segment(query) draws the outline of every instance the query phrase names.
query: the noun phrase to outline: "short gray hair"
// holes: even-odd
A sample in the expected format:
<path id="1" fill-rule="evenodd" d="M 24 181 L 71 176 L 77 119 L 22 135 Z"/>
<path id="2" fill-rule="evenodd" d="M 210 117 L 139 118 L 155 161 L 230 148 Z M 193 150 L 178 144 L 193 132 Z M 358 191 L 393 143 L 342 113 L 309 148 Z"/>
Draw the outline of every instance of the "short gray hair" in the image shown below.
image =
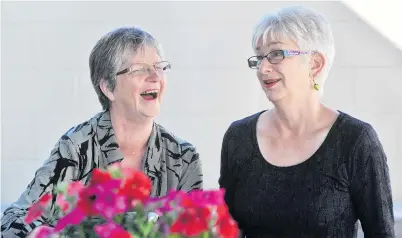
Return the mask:
<path id="1" fill-rule="evenodd" d="M 130 65 L 126 65 L 132 56 L 139 50 L 143 50 L 145 46 L 153 47 L 162 58 L 162 48 L 153 36 L 147 32 L 137 27 L 122 27 L 124 28 L 119 28 L 112 31 L 103 36 L 96 44 L 91 53 L 89 58 L 90 74 L 92 83 L 103 109 L 106 110 L 110 108 L 110 101 L 103 93 L 100 88 L 100 83 L 102 79 L 106 81 L 108 88 L 113 92 L 116 85 L 116 75 L 118 71 L 122 70 L 122 67 L 127 67 Z"/>
<path id="2" fill-rule="evenodd" d="M 326 63 L 317 79 L 321 89 L 325 81 L 332 66 L 335 54 L 334 41 L 331 27 L 327 20 L 319 13 L 311 9 L 301 6 L 292 6 L 290 7 L 285 7 L 267 15 L 258 23 L 253 32 L 252 43 L 253 49 L 256 50 L 256 45 L 259 39 L 262 37 L 263 42 L 270 40 L 288 39 L 294 41 L 302 51 L 309 51 L 318 52 L 324 55 Z"/>

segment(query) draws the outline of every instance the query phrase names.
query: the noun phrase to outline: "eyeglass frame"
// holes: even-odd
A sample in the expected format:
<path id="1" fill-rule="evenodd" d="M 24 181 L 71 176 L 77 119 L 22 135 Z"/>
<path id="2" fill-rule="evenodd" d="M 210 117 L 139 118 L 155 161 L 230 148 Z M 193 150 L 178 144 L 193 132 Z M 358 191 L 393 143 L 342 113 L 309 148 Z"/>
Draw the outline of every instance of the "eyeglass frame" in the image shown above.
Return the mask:
<path id="1" fill-rule="evenodd" d="M 131 69 L 135 65 L 144 65 L 148 66 L 147 70 L 148 69 L 153 67 L 156 72 L 160 72 L 159 71 L 156 67 L 157 64 L 164 63 L 169 63 L 163 68 L 171 69 L 171 63 L 168 61 L 159 61 L 161 62 L 157 62 L 152 65 L 151 65 L 144 63 L 135 63 L 131 65 L 127 68 L 120 71 L 116 73 L 116 76 L 127 73 L 131 74 L 132 73 L 136 71 Z M 165 72 L 166 69 L 162 69 L 162 72 Z M 147 71 L 148 73 L 148 70 Z"/>
<path id="2" fill-rule="evenodd" d="M 312 53 L 310 51 L 292 50 L 274 50 L 264 55 L 266 56 L 253 56 L 249 57 L 247 61 L 248 63 L 249 68 L 253 69 L 257 69 L 260 67 L 251 67 L 250 64 L 250 59 L 256 57 L 258 60 L 258 57 L 261 57 L 260 63 L 261 62 L 264 60 L 265 57 L 267 59 L 269 63 L 274 64 L 278 64 L 284 60 L 286 58 L 292 56 L 302 55 L 304 54 L 308 54 Z M 279 62 L 273 63 L 269 60 L 268 55 L 272 54 L 274 52 L 282 52 L 283 57 Z"/>

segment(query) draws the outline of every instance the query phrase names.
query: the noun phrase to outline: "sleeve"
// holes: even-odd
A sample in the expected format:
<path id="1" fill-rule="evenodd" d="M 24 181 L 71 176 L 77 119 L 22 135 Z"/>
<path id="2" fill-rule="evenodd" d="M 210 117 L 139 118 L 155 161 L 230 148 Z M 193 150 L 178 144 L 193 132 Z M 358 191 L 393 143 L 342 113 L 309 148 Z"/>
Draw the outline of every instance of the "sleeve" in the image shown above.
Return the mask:
<path id="1" fill-rule="evenodd" d="M 51 226 L 59 219 L 58 214 L 55 210 L 56 193 L 52 190 L 61 182 L 68 182 L 74 179 L 78 165 L 78 155 L 70 139 L 65 136 L 63 136 L 58 142 L 52 150 L 50 156 L 36 172 L 32 181 L 27 187 L 18 200 L 5 210 L 1 220 L 1 225 L 2 237 L 12 238 L 17 237 L 26 237 L 28 233 L 38 226 L 45 224 Z M 42 215 L 41 218 L 30 224 L 26 224 L 24 220 L 31 205 L 40 199 L 40 197 L 47 193 L 51 193 L 53 194 L 50 215 Z"/>
<path id="2" fill-rule="evenodd" d="M 395 237 L 394 230 L 394 226 L 393 205 L 387 159 L 382 146 L 374 129 L 370 125 L 360 136 L 353 153 L 351 191 L 353 202 L 364 233 L 364 237 L 369 238 L 391 238 Z"/>
<path id="3" fill-rule="evenodd" d="M 181 190 L 188 192 L 193 191 L 191 190 L 203 189 L 203 179 L 202 164 L 197 151 L 195 147 L 192 147 L 191 150 L 192 153 L 187 153 L 183 159 L 183 163 L 187 164 L 180 178 L 178 186 L 178 189 Z"/>
<path id="4" fill-rule="evenodd" d="M 234 211 L 234 195 L 236 183 L 236 179 L 233 175 L 233 172 L 229 163 L 230 156 L 229 139 L 233 136 L 230 131 L 230 127 L 225 133 L 222 142 L 221 153 L 220 176 L 218 181 L 219 187 L 225 189 L 225 194 L 224 198 L 227 205 L 230 213 L 235 220 Z M 239 225 L 240 232 L 238 238 L 243 238 L 245 237 L 243 233 L 242 229 Z"/>
<path id="5" fill-rule="evenodd" d="M 218 181 L 219 185 L 219 187 L 225 189 L 225 201 L 227 204 L 230 211 L 231 211 L 233 207 L 232 203 L 233 203 L 234 179 L 232 173 L 228 164 L 229 157 L 228 154 L 228 148 L 229 130 L 227 130 L 224 135 L 221 150 L 221 157 L 220 172 L 220 176 Z"/>

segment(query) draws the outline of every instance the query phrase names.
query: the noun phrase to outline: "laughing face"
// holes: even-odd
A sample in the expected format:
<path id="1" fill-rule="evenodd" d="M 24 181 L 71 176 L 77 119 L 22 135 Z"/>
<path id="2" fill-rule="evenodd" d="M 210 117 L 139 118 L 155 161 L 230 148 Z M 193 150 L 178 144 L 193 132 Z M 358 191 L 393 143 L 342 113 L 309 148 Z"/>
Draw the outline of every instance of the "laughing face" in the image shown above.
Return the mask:
<path id="1" fill-rule="evenodd" d="M 145 46 L 137 51 L 131 58 L 126 65 L 128 69 L 120 71 L 116 79 L 116 86 L 113 92 L 107 91 L 106 95 L 111 102 L 111 107 L 123 112 L 129 117 L 142 118 L 153 118 L 159 113 L 160 107 L 166 84 L 165 73 L 170 67 L 169 63 L 161 60 L 160 56 L 154 48 Z"/>

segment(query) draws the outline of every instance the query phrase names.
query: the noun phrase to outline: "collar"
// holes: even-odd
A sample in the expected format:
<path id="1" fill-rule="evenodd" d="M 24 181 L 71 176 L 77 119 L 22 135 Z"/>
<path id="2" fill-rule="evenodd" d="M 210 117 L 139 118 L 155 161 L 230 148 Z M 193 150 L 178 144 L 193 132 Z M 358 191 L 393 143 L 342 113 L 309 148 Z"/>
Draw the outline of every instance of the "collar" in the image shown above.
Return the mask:
<path id="1" fill-rule="evenodd" d="M 98 119 L 96 131 L 103 161 L 106 166 L 118 161 L 120 161 L 124 159 L 122 154 L 117 143 L 114 130 L 111 123 L 110 112 L 107 110 L 98 115 L 97 121 Z M 142 161 L 142 166 L 141 170 L 149 176 L 153 177 L 157 177 L 160 172 L 160 163 L 162 148 L 162 142 L 161 135 L 160 126 L 154 122 L 150 137 L 149 138 L 147 144 L 147 149 L 144 157 Z"/>

